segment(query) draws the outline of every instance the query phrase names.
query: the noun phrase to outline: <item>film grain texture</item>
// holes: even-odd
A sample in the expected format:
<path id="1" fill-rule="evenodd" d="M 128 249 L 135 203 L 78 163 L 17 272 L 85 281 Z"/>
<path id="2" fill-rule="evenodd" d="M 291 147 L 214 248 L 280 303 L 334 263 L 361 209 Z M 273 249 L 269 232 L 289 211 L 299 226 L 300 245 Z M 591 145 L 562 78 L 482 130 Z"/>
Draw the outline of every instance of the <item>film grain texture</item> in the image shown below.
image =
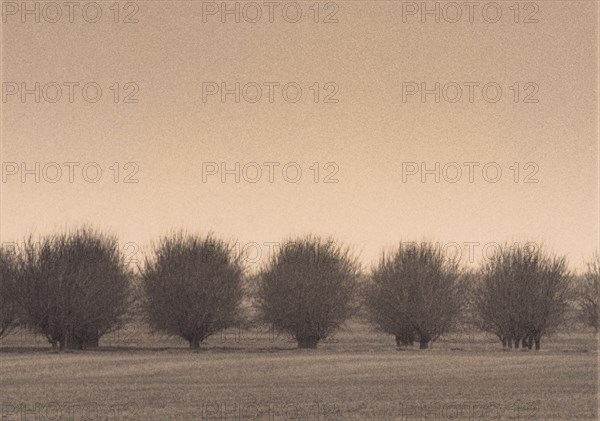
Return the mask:
<path id="1" fill-rule="evenodd" d="M 220 420 L 573 421 L 598 419 L 598 323 L 600 293 L 599 0 L 416 0 L 95 0 L 1 0 L 0 47 L 0 420 L 27 420 Z"/>

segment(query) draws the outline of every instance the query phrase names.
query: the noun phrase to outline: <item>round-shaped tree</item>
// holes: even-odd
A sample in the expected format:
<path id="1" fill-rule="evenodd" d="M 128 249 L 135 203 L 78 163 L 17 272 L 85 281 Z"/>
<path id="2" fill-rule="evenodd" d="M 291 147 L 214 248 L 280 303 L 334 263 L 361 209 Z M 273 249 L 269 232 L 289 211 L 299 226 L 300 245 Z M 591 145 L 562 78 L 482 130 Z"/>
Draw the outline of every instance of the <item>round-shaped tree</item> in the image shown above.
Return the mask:
<path id="1" fill-rule="evenodd" d="M 145 266 L 141 271 L 141 285 L 145 318 L 150 327 L 156 331 L 184 338 L 192 348 L 198 348 L 203 340 L 221 330 L 231 327 L 241 320 L 241 302 L 244 294 L 243 281 L 244 270 L 240 256 L 233 256 L 232 248 L 229 244 L 210 235 L 203 237 L 182 233 L 178 233 L 162 238 L 153 250 L 153 255 L 145 261 Z"/>
<path id="2" fill-rule="evenodd" d="M 319 341 L 331 336 L 355 311 L 355 294 L 359 272 L 359 267 L 355 258 L 351 257 L 348 248 L 337 246 L 333 241 L 309 236 L 295 240 L 288 240 L 283 243 L 279 250 L 261 270 L 257 279 L 257 308 L 262 321 L 272 325 L 274 330 L 292 336 L 297 342 L 299 348 L 316 348 Z"/>
<path id="3" fill-rule="evenodd" d="M 522 245 L 503 245 L 493 258 L 485 262 L 480 270 L 479 279 L 473 291 L 473 308 L 477 322 L 483 330 L 497 335 L 504 347 L 517 348 L 521 346 L 531 349 L 535 343 L 535 350 L 540 349 L 542 336 L 548 334 L 562 322 L 568 309 L 572 293 L 572 275 L 568 268 L 566 258 L 552 256 L 540 247 L 530 247 L 533 243 Z"/>
<path id="4" fill-rule="evenodd" d="M 457 264 L 446 257 L 440 248 L 431 243 L 424 242 L 419 244 L 413 243 L 401 244 L 399 248 L 389 254 L 384 254 L 377 267 L 373 268 L 368 282 L 365 286 L 363 297 L 369 320 L 382 331 L 395 336 L 397 346 L 413 345 L 414 341 L 419 341 L 421 350 L 428 348 L 430 343 L 449 330 L 460 314 L 464 301 L 465 283 Z"/>
<path id="5" fill-rule="evenodd" d="M 97 346 L 99 337 L 122 326 L 129 306 L 131 270 L 127 267 L 124 257 L 120 251 L 116 237 L 108 236 L 87 228 L 82 228 L 70 233 L 59 234 L 43 237 L 38 243 L 29 238 L 20 254 L 21 267 L 17 298 L 22 314 L 20 324 L 36 332 L 45 335 L 53 346 L 59 345 L 60 349 L 69 348 L 83 348 L 87 346 Z"/>

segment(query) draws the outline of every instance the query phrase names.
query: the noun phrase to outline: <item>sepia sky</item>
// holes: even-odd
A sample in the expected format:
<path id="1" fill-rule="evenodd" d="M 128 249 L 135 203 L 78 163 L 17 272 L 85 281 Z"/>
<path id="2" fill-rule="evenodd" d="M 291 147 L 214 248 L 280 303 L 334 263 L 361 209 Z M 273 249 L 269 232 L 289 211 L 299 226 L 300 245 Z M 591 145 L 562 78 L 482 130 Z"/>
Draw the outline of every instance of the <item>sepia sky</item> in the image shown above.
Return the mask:
<path id="1" fill-rule="evenodd" d="M 477 258 L 489 242 L 541 242 L 579 268 L 598 246 L 598 3 L 593 1 L 539 1 L 537 12 L 524 2 L 500 1 L 501 18 L 486 1 L 473 11 L 471 23 L 465 7 L 459 20 L 447 2 L 438 2 L 440 22 L 400 1 L 281 2 L 288 14 L 282 17 L 283 6 L 274 9 L 272 23 L 264 3 L 226 2 L 231 9 L 240 8 L 240 23 L 231 14 L 221 23 L 220 2 L 184 1 L 137 1 L 115 14 L 111 2 L 99 2 L 103 16 L 94 24 L 94 11 L 75 9 L 71 24 L 66 7 L 55 24 L 56 13 L 39 1 L 40 22 L 3 2 L 2 45 L 2 134 L 1 237 L 3 242 L 87 223 L 118 233 L 121 243 L 134 242 L 142 246 L 170 230 L 212 231 L 226 238 L 262 244 L 305 233 L 330 235 L 352 246 L 367 266 L 385 249 L 401 241 L 429 239 L 443 243 L 474 243 Z M 219 87 L 224 81 L 231 90 L 240 82 L 240 103 L 232 95 L 203 95 L 203 89 Z M 102 97 L 95 103 L 85 99 L 80 88 L 92 81 L 102 88 Z M 232 173 L 221 183 L 221 173 L 203 176 L 203 169 L 233 168 L 240 162 L 240 183 Z M 440 181 L 432 173 L 421 183 L 421 173 L 406 175 L 424 162 L 429 170 L 440 164 Z M 435 103 L 435 94 L 402 96 L 409 89 L 433 88 L 440 82 L 440 101 Z M 21 162 L 31 169 L 40 163 L 39 184 L 30 173 L 22 183 Z M 40 103 L 32 93 L 21 97 L 22 82 L 31 90 L 40 82 Z M 98 182 L 85 181 L 82 169 L 86 164 L 88 181 L 99 167 L 103 172 Z M 303 88 L 297 103 L 295 84 L 282 95 L 282 86 L 292 82 Z M 260 164 L 263 178 L 251 184 L 256 173 L 251 161 Z M 135 168 L 137 184 L 123 182 Z M 256 18 L 254 4 L 262 8 L 258 23 L 245 22 Z M 50 103 L 56 93 L 55 85 L 62 86 L 62 98 Z M 475 162 L 472 183 L 465 162 Z M 494 103 L 495 85 L 502 87 L 501 97 Z M 285 181 L 295 178 L 297 166 L 303 171 L 297 182 Z M 462 87 L 462 97 L 455 102 L 456 86 Z M 70 103 L 67 85 L 71 81 L 74 93 Z M 256 86 L 261 87 L 262 97 L 255 103 Z M 265 161 L 274 169 L 271 183 Z M 273 102 L 269 101 L 268 86 L 273 86 Z M 71 183 L 67 163 L 75 170 Z M 298 9 L 303 13 L 298 23 L 294 21 Z M 495 183 L 497 167 L 503 172 Z"/>

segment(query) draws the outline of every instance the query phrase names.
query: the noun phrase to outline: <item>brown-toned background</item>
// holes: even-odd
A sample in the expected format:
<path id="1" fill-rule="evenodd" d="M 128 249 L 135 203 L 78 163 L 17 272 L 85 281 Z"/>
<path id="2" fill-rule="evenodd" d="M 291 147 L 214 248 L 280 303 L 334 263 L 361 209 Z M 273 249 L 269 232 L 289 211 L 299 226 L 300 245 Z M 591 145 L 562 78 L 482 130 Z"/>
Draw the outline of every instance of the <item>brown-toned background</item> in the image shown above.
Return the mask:
<path id="1" fill-rule="evenodd" d="M 505 14 L 497 24 L 486 23 L 478 13 L 474 23 L 420 22 L 416 16 L 403 23 L 401 1 L 340 1 L 336 24 L 313 23 L 309 17 L 294 25 L 278 17 L 275 22 L 221 23 L 217 15 L 202 23 L 202 2 L 188 1 L 139 2 L 138 24 L 112 23 L 112 14 L 93 25 L 76 15 L 75 23 L 22 23 L 19 16 L 9 16 L 2 26 L 2 82 L 98 82 L 104 88 L 102 101 L 90 105 L 77 96 L 74 102 L 38 103 L 13 96 L 1 105 L 2 162 L 59 162 L 99 162 L 105 173 L 98 184 L 85 183 L 78 172 L 74 183 L 68 183 L 66 174 L 55 184 L 11 177 L 1 184 L 1 240 L 12 241 L 32 232 L 40 234 L 86 222 L 117 232 L 122 241 L 144 243 L 173 228 L 213 231 L 226 237 L 261 243 L 308 232 L 332 235 L 355 246 L 365 263 L 372 261 L 385 245 L 428 238 L 443 242 L 542 241 L 580 267 L 598 243 L 598 174 L 597 3 L 592 1 L 539 1 L 538 23 L 513 23 L 509 8 L 514 2 L 499 2 Z M 502 100 L 494 104 L 482 100 L 423 104 L 417 96 L 402 103 L 402 82 L 496 82 L 504 87 Z M 302 99 L 293 105 L 276 96 L 274 103 L 222 102 L 215 96 L 202 103 L 202 82 L 299 82 L 304 89 Z M 218 175 L 202 182 L 202 162 L 246 163 L 253 161 L 299 162 L 305 173 L 297 184 L 286 183 L 278 172 L 274 183 L 232 182 L 221 183 Z M 484 182 L 479 171 L 471 184 L 464 173 L 460 183 L 421 181 L 417 175 L 402 182 L 402 162 L 423 162 L 498 162 L 505 172 L 498 183 Z M 334 81 L 339 87 L 338 104 L 314 103 L 308 85 Z M 114 183 L 108 167 L 115 162 L 139 164 L 138 184 Z M 109 86 L 116 82 L 139 84 L 138 104 L 113 103 Z M 337 163 L 339 184 L 314 183 L 308 167 L 314 163 Z M 531 82 L 539 84 L 538 103 L 514 103 L 508 85 Z M 515 183 L 508 168 L 513 162 L 538 164 L 537 184 Z M 312 2 L 300 2 L 305 13 Z M 108 2 L 100 2 L 108 14 Z"/>

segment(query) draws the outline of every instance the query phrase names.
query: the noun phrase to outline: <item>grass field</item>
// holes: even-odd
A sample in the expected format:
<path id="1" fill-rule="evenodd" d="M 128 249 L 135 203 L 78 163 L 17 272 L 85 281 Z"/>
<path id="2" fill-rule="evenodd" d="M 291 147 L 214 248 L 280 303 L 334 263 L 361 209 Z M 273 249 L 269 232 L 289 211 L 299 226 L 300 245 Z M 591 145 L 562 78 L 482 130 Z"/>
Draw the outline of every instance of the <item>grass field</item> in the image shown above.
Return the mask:
<path id="1" fill-rule="evenodd" d="M 318 350 L 297 350 L 290 341 L 255 332 L 242 337 L 234 331 L 212 338 L 200 351 L 192 352 L 181 341 L 150 337 L 143 330 L 104 338 L 98 350 L 54 353 L 41 341 L 26 335 L 15 335 L 5 338 L 0 349 L 0 377 L 3 420 L 135 420 L 452 420 L 597 420 L 598 360 L 596 337 L 591 333 L 561 334 L 545 340 L 542 351 L 502 351 L 501 346 L 477 332 L 465 331 L 436 342 L 431 350 L 395 350 L 393 337 L 373 332 L 365 325 L 353 323 L 331 341 L 320 345 Z"/>

